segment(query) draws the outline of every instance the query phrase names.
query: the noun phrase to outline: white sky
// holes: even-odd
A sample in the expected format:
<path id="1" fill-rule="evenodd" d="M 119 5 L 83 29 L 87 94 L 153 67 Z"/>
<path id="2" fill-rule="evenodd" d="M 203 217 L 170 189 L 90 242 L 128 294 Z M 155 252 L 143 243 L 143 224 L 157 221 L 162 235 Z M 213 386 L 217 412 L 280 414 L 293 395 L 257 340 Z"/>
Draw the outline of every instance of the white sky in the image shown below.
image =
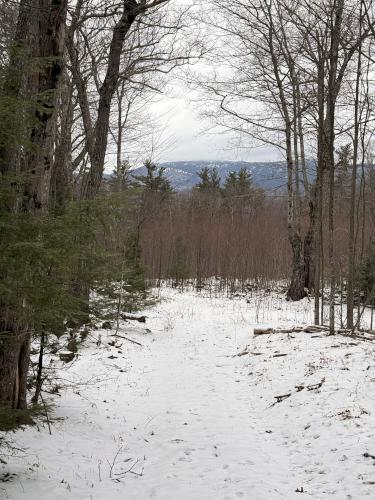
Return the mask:
<path id="1" fill-rule="evenodd" d="M 173 95 L 169 91 L 152 106 L 153 113 L 159 116 L 162 115 L 165 129 L 163 133 L 163 137 L 165 144 L 157 148 L 157 160 L 162 162 L 171 161 L 209 160 L 262 161 L 274 161 L 281 158 L 279 153 L 273 148 L 269 147 L 245 148 L 236 148 L 231 145 L 231 138 L 229 134 L 207 130 L 207 124 L 201 119 L 194 103 L 189 103 L 187 99 Z"/>
<path id="2" fill-rule="evenodd" d="M 186 84 L 185 72 L 189 68 L 185 66 L 180 70 L 170 72 L 165 82 L 164 94 L 157 96 L 156 100 L 149 108 L 150 114 L 154 122 L 151 126 L 150 155 L 154 161 L 161 162 L 206 160 L 211 161 L 223 161 L 227 160 L 256 162 L 257 161 L 273 161 L 281 159 L 281 155 L 278 149 L 268 146 L 250 148 L 251 144 L 247 143 L 245 148 L 234 147 L 234 144 L 238 143 L 239 137 L 235 137 L 227 132 L 210 129 L 210 124 L 201 117 L 199 112 L 202 105 L 202 97 Z M 172 0 L 171 5 L 179 7 L 191 5 L 198 6 L 199 16 L 202 15 L 202 8 L 210 5 L 204 0 Z M 203 73 L 210 72 L 212 62 L 203 58 L 194 62 L 193 72 Z M 205 41 L 209 44 L 208 40 L 210 36 L 205 25 L 204 30 Z M 220 72 L 231 71 L 233 69 L 220 66 Z M 195 13 L 194 7 L 190 12 Z M 210 34 L 216 40 L 215 35 Z"/>
<path id="3" fill-rule="evenodd" d="M 278 150 L 269 146 L 241 149 L 233 147 L 233 139 L 230 134 L 217 131 L 209 130 L 209 124 L 202 119 L 199 115 L 201 105 L 193 101 L 200 101 L 184 82 L 183 73 L 175 72 L 170 73 L 170 79 L 164 93 L 152 107 L 151 113 L 160 118 L 160 124 L 164 127 L 162 145 L 156 145 L 156 161 L 173 161 L 206 160 L 267 161 L 274 161 L 282 158 Z M 202 10 L 210 5 L 203 0 L 173 0 L 173 5 L 179 6 L 193 5 L 198 6 L 202 16 Z M 194 70 L 205 72 L 210 67 L 202 60 L 194 65 Z M 209 37 L 205 26 L 204 30 L 206 42 Z"/>

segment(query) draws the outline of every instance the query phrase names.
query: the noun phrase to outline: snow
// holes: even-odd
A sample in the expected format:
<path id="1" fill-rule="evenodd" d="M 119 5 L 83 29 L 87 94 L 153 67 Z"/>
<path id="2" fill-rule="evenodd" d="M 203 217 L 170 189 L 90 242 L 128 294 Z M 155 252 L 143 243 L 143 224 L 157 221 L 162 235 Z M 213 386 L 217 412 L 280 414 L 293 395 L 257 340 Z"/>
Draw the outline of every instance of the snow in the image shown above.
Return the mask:
<path id="1" fill-rule="evenodd" d="M 375 498 L 375 461 L 364 453 L 375 454 L 375 367 L 374 344 L 339 336 L 328 337 L 323 334 L 296 333 L 292 335 L 281 334 L 253 337 L 253 327 L 286 326 L 312 324 L 312 305 L 307 299 L 298 303 L 289 303 L 281 296 L 273 293 L 233 299 L 165 289 L 160 290 L 162 300 L 146 312 L 147 324 L 123 323 L 119 333 L 141 343 L 143 348 L 120 338 L 115 348 L 110 332 L 102 330 L 93 331 L 74 363 L 64 364 L 56 360 L 60 380 L 66 387 L 55 400 L 56 406 L 51 436 L 46 426 L 30 427 L 15 434 L 16 443 L 27 448 L 26 456 L 10 458 L 0 469 L 0 474 L 15 474 L 10 481 L 0 483 L 0 496 L 16 500 L 123 500 L 233 500 L 237 499 L 262 500 L 299 499 L 304 496 L 315 500 Z M 277 404 L 275 397 L 291 393 L 290 397 Z M 323 380 L 321 388 L 308 391 L 307 386 L 319 383 Z M 305 389 L 297 392 L 296 385 L 304 385 Z M 237 357 L 246 348 L 250 354 Z"/>

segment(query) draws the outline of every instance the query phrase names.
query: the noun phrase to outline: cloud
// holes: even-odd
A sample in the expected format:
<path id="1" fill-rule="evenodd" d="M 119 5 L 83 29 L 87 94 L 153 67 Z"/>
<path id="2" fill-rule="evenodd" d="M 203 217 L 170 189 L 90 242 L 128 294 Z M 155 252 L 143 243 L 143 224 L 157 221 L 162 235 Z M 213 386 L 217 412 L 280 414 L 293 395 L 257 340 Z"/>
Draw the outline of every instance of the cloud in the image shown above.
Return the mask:
<path id="1" fill-rule="evenodd" d="M 176 87 L 171 91 L 167 91 L 164 96 L 152 105 L 152 113 L 158 116 L 163 116 L 165 120 L 164 129 L 164 134 L 169 137 L 168 148 L 158 154 L 158 161 L 172 161 L 216 160 L 221 161 L 227 160 L 246 161 L 272 161 L 282 159 L 277 149 L 268 146 L 252 148 L 248 146 L 240 148 L 233 146 L 233 137 L 228 133 L 209 130 L 209 126 L 199 115 L 196 103 L 190 103 L 184 98 L 176 95 Z"/>

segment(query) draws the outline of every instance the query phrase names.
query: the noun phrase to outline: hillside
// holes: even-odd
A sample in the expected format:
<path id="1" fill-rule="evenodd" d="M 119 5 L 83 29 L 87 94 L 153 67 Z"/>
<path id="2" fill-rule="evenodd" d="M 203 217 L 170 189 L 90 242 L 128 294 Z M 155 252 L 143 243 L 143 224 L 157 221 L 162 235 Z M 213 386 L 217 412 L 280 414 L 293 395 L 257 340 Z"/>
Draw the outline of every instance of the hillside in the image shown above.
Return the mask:
<path id="1" fill-rule="evenodd" d="M 190 189 L 200 181 L 197 173 L 204 167 L 212 168 L 217 167 L 223 182 L 230 171 L 238 171 L 244 167 L 251 172 L 254 183 L 258 186 L 266 190 L 284 190 L 286 186 L 287 176 L 286 161 L 268 162 L 220 161 L 179 161 L 175 162 L 168 162 L 160 164 L 165 168 L 166 176 L 176 191 L 182 191 Z M 138 175 L 145 173 L 145 167 L 139 167 L 132 172 Z M 314 175 L 311 168 L 310 176 Z"/>

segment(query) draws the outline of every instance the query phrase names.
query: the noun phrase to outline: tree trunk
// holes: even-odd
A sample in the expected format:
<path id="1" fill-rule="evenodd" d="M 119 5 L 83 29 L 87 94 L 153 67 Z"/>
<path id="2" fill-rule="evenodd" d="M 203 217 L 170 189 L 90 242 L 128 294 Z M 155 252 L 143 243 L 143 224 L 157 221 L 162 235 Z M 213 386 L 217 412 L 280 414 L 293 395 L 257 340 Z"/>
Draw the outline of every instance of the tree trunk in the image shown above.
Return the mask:
<path id="1" fill-rule="evenodd" d="M 0 337 L 0 403 L 3 407 L 11 409 L 25 409 L 27 406 L 26 396 L 27 386 L 27 375 L 29 366 L 30 354 L 30 334 L 26 332 L 14 332 L 9 330 L 1 332 Z"/>
<path id="2" fill-rule="evenodd" d="M 355 96 L 354 113 L 354 128 L 353 151 L 353 160 L 351 182 L 350 204 L 349 219 L 349 233 L 348 256 L 348 277 L 347 300 L 347 329 L 353 329 L 354 325 L 354 319 L 353 315 L 354 307 L 354 292 L 355 270 L 355 214 L 356 200 L 357 178 L 357 164 L 359 140 L 359 98 L 361 75 L 361 54 L 362 44 L 360 43 L 358 50 L 357 70 Z M 362 3 L 361 1 L 360 26 L 360 35 L 362 31 Z"/>
<path id="3" fill-rule="evenodd" d="M 43 359 L 44 355 L 45 339 L 45 334 L 46 333 L 42 332 L 40 342 L 40 346 L 38 362 L 37 374 L 35 388 L 35 393 L 32 399 L 33 404 L 37 404 L 40 396 L 43 382 L 43 376 L 42 378 L 43 370 Z"/>
<path id="4" fill-rule="evenodd" d="M 321 53 L 317 63 L 318 87 L 318 121 L 317 140 L 318 146 L 316 179 L 314 189 L 314 195 L 316 214 L 314 225 L 314 249 L 315 259 L 314 282 L 314 321 L 317 326 L 320 322 L 320 290 L 322 270 L 321 267 L 321 252 L 323 235 L 322 230 L 323 204 L 323 190 L 324 160 L 324 138 L 325 94 L 325 59 Z"/>
<path id="5" fill-rule="evenodd" d="M 51 212 L 57 215 L 61 215 L 65 213 L 66 205 L 68 201 L 72 199 L 73 182 L 72 167 L 72 155 L 71 151 L 72 147 L 71 136 L 72 136 L 73 116 L 72 85 L 68 80 L 64 85 L 62 90 L 61 101 L 62 112 L 61 113 L 61 127 L 59 140 L 56 149 L 52 169 L 50 185 L 49 205 Z"/>
<path id="6" fill-rule="evenodd" d="M 120 75 L 120 64 L 123 47 L 126 37 L 134 22 L 137 16 L 141 11 L 138 4 L 133 0 L 127 0 L 124 4 L 124 10 L 120 19 L 114 28 L 108 57 L 107 72 L 99 93 L 98 113 L 95 127 L 93 130 L 88 104 L 87 92 L 82 80 L 78 66 L 72 34 L 69 39 L 69 52 L 72 60 L 72 66 L 74 66 L 73 75 L 78 91 L 78 96 L 83 118 L 86 135 L 89 138 L 88 151 L 90 159 L 90 169 L 88 175 L 83 179 L 81 189 L 81 195 L 82 199 L 93 199 L 99 191 L 102 180 L 104 169 L 104 164 L 107 146 L 110 116 L 112 99 L 117 87 Z"/>
<path id="7" fill-rule="evenodd" d="M 330 287 L 329 310 L 330 328 L 330 334 L 334 334 L 335 330 L 335 296 L 336 280 L 334 250 L 334 183 L 335 165 L 334 156 L 335 134 L 335 119 L 336 103 L 338 92 L 338 85 L 337 74 L 339 55 L 339 46 L 341 37 L 342 21 L 345 0 L 338 0 L 334 6 L 332 15 L 333 19 L 329 64 L 329 73 L 327 95 L 327 112 L 325 132 L 325 142 L 327 147 L 325 157 L 329 173 L 329 205 L 328 209 L 329 225 L 328 252 Z"/>
<path id="8" fill-rule="evenodd" d="M 305 297 L 307 294 L 305 286 L 305 276 L 303 263 L 302 246 L 302 241 L 300 235 L 290 225 L 288 228 L 289 240 L 291 245 L 292 251 L 292 271 L 291 280 L 287 295 L 287 298 L 291 300 L 296 301 L 300 300 Z"/>
<path id="9" fill-rule="evenodd" d="M 315 262 L 316 258 L 315 247 L 315 229 L 317 213 L 316 187 L 310 191 L 309 208 L 309 226 L 304 239 L 303 252 L 304 274 L 304 285 L 311 293 L 314 289 L 315 283 Z"/>
<path id="10" fill-rule="evenodd" d="M 22 204 L 23 210 L 29 212 L 42 207 L 46 194 L 43 190 L 48 187 L 45 181 L 49 168 L 49 160 L 45 156 L 45 150 L 48 146 L 51 138 L 51 124 L 54 112 L 55 95 L 62 68 L 62 57 L 64 42 L 65 25 L 67 10 L 67 0 L 28 0 L 31 9 L 29 19 L 29 23 L 24 26 L 30 30 L 37 18 L 38 21 L 36 34 L 38 42 L 37 51 L 43 66 L 29 81 L 29 85 L 35 86 L 38 90 L 39 101 L 35 111 L 36 122 L 32 128 L 30 140 L 33 151 L 27 155 L 28 162 L 26 171 L 25 198 Z M 0 307 L 0 403 L 15 409 L 26 408 L 27 375 L 30 357 L 30 334 L 26 325 L 20 324 L 11 306 L 3 303 Z M 4 159 L 9 158 L 9 151 L 13 151 L 13 144 L 4 143 L 1 153 L 4 166 Z M 10 88 L 8 97 L 12 98 L 15 90 Z M 23 15 L 23 11 L 20 7 L 19 16 Z M 18 22 L 27 22 L 21 17 Z M 24 69 L 27 75 L 28 65 Z"/>
<path id="11" fill-rule="evenodd" d="M 37 83 L 37 105 L 35 110 L 34 125 L 31 132 L 30 142 L 33 146 L 26 156 L 25 167 L 27 171 L 27 180 L 24 193 L 23 210 L 28 211 L 44 208 L 48 206 L 49 190 L 53 153 L 53 145 L 56 120 L 55 107 L 56 109 L 58 83 L 63 69 L 63 60 L 67 6 L 68 0 L 39 0 L 38 41 L 37 54 L 41 61 L 42 67 L 35 76 Z"/>
<path id="12" fill-rule="evenodd" d="M 307 295 L 305 287 L 305 283 L 303 269 L 302 243 L 299 224 L 296 218 L 295 199 L 296 199 L 293 187 L 293 180 L 296 166 L 293 160 L 293 148 L 292 144 L 293 126 L 288 106 L 288 101 L 286 96 L 282 77 L 281 77 L 278 57 L 274 47 L 274 38 L 277 38 L 277 30 L 274 25 L 272 19 L 272 13 L 270 10 L 269 15 L 270 26 L 268 34 L 269 38 L 268 41 L 274 74 L 277 86 L 281 109 L 285 126 L 285 134 L 287 173 L 288 178 L 287 185 L 287 202 L 288 235 L 292 250 L 292 272 L 290 285 L 287 294 L 287 298 L 294 301 L 300 300 Z M 298 144 L 297 137 L 294 136 L 295 144 Z"/>
<path id="13" fill-rule="evenodd" d="M 6 69 L 2 89 L 2 113 L 0 127 L 0 174 L 14 173 L 19 160 L 21 145 L 24 139 L 25 129 L 27 126 L 25 112 L 25 105 L 22 100 L 27 82 L 28 73 L 30 68 L 31 48 L 33 45 L 32 35 L 35 22 L 35 0 L 21 0 L 18 15 L 17 24 L 14 37 L 10 50 L 10 58 L 8 66 Z"/>

